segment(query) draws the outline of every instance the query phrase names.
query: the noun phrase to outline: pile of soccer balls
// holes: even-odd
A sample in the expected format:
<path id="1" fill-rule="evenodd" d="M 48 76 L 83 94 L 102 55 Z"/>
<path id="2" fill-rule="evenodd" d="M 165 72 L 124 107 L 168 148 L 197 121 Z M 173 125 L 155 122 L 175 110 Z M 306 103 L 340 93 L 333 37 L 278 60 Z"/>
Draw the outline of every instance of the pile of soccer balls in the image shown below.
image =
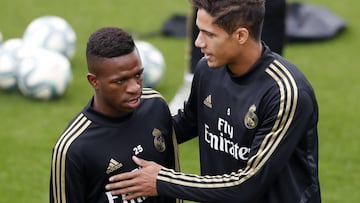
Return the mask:
<path id="1" fill-rule="evenodd" d="M 72 71 L 70 61 L 75 53 L 76 35 L 73 29 L 67 21 L 60 17 L 56 16 L 42 16 L 32 21 L 26 28 L 22 38 L 13 38 L 3 41 L 3 36 L 0 35 L 0 89 L 7 91 L 13 91 L 18 90 L 24 95 L 31 98 L 42 100 L 49 100 L 61 97 L 66 91 L 72 79 Z"/>

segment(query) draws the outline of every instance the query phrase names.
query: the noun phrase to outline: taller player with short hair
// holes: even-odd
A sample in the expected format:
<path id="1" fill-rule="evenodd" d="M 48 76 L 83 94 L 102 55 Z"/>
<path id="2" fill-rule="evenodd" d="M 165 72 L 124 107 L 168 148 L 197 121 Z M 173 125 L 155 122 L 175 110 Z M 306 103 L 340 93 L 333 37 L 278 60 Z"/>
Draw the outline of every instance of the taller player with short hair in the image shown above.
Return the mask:
<path id="1" fill-rule="evenodd" d="M 273 51 L 281 55 L 283 54 L 285 44 L 286 40 L 286 12 L 287 8 L 286 4 L 286 0 L 269 0 L 265 2 L 265 16 L 263 24 L 262 33 L 262 39 L 269 47 Z M 189 66 L 186 70 L 184 77 L 183 83 L 174 96 L 170 102 L 169 105 L 172 114 L 176 114 L 178 110 L 183 108 L 184 102 L 187 100 L 190 93 L 191 84 L 196 68 L 197 63 L 203 56 L 200 49 L 195 46 L 195 41 L 199 32 L 199 30 L 196 24 L 196 15 L 197 9 L 193 8 L 190 16 L 189 14 L 187 30 L 188 36 L 188 50 L 186 54 L 187 64 L 185 64 Z"/>
<path id="2" fill-rule="evenodd" d="M 90 101 L 70 123 L 56 143 L 53 150 L 51 170 L 50 203 L 94 203 L 105 202 L 112 203 L 123 202 L 122 196 L 113 195 L 105 189 L 109 176 L 138 169 L 131 159 L 131 155 L 135 155 L 161 163 L 170 168 L 176 168 L 177 164 L 176 143 L 172 136 L 173 134 L 170 112 L 165 101 L 159 93 L 151 89 L 142 89 L 142 79 L 143 67 L 132 37 L 126 32 L 119 28 L 113 27 L 105 27 L 97 30 L 91 35 L 87 44 L 86 54 L 88 67 L 87 79 L 94 90 L 94 94 Z M 160 197 L 140 197 L 130 201 L 134 203 L 145 202 L 167 203 L 175 202 L 176 198 Z"/>

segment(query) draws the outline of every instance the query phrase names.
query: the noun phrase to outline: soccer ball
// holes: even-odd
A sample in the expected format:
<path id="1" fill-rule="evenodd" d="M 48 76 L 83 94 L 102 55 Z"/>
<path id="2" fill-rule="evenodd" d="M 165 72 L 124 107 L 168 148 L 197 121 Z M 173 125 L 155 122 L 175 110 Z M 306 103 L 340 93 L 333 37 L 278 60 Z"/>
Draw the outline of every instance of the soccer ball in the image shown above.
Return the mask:
<path id="1" fill-rule="evenodd" d="M 0 46 L 0 88 L 6 91 L 13 91 L 17 89 L 17 83 L 16 78 L 19 61 L 21 60 L 19 55 L 18 52 L 21 47 L 22 47 L 23 43 L 22 44 L 22 39 L 18 38 L 14 38 L 6 41 L 2 44 Z"/>
<path id="2" fill-rule="evenodd" d="M 165 71 L 165 62 L 164 58 L 162 54 L 155 46 L 148 42 L 144 41 L 135 41 L 136 46 L 139 52 L 144 70 L 143 86 L 146 87 L 152 87 L 152 88 L 156 87 L 162 78 Z"/>
<path id="3" fill-rule="evenodd" d="M 26 47 L 21 49 L 22 55 L 24 56 L 20 62 L 18 70 L 17 79 L 18 87 L 21 93 L 26 96 L 32 98 L 40 100 L 49 100 L 58 98 L 63 95 L 66 91 L 72 79 L 71 65 L 68 59 L 64 56 L 56 52 L 55 52 L 41 48 Z"/>
<path id="4" fill-rule="evenodd" d="M 75 32 L 69 23 L 64 19 L 60 17 L 56 16 L 42 16 L 32 21 L 27 27 L 24 33 L 23 37 L 24 43 L 27 43 L 29 45 L 43 48 L 55 51 L 60 53 L 70 59 L 74 56 L 75 52 L 76 40 L 76 36 Z"/>

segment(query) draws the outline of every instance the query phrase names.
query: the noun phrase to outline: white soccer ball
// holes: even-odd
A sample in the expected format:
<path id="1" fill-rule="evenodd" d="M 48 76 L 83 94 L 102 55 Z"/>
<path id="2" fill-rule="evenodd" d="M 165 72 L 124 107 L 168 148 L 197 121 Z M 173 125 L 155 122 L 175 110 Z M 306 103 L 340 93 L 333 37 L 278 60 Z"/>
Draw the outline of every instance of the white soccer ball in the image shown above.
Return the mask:
<path id="1" fill-rule="evenodd" d="M 2 44 L 0 46 L 0 88 L 6 91 L 13 91 L 17 89 L 17 77 L 16 79 L 19 62 L 20 60 L 21 62 L 21 58 L 19 54 L 19 50 L 22 46 L 23 44 L 22 39 L 18 38 L 14 38 L 6 41 Z"/>
<path id="2" fill-rule="evenodd" d="M 76 34 L 74 30 L 68 22 L 64 19 L 60 17 L 56 16 L 42 16 L 32 21 L 27 27 L 24 33 L 23 38 L 24 42 L 30 45 L 47 49 L 55 51 L 64 55 L 69 59 L 73 57 L 75 53 L 76 43 Z"/>
<path id="3" fill-rule="evenodd" d="M 165 61 L 163 56 L 159 49 L 158 50 L 155 46 L 148 42 L 144 41 L 135 41 L 135 43 L 140 55 L 144 69 L 143 84 L 144 87 L 152 87 L 152 88 L 156 87 L 161 80 L 164 74 L 165 70 Z"/>
<path id="4" fill-rule="evenodd" d="M 62 96 L 66 91 L 72 79 L 71 65 L 68 59 L 64 56 L 56 52 L 40 48 L 35 49 L 34 47 L 28 48 L 30 47 L 21 49 L 22 54 L 24 56 L 19 65 L 17 77 L 17 81 L 20 92 L 27 96 L 31 98 L 42 100 L 49 100 L 58 98 Z"/>

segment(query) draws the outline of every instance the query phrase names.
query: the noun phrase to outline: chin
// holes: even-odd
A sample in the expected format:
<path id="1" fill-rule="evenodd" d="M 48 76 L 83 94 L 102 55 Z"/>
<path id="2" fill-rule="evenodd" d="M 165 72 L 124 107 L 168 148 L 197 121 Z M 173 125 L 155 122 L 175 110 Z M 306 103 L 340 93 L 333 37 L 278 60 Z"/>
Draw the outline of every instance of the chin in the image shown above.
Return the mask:
<path id="1" fill-rule="evenodd" d="M 220 68 L 224 66 L 224 65 L 219 64 L 215 62 L 210 62 L 208 61 L 207 63 L 210 68 Z"/>

